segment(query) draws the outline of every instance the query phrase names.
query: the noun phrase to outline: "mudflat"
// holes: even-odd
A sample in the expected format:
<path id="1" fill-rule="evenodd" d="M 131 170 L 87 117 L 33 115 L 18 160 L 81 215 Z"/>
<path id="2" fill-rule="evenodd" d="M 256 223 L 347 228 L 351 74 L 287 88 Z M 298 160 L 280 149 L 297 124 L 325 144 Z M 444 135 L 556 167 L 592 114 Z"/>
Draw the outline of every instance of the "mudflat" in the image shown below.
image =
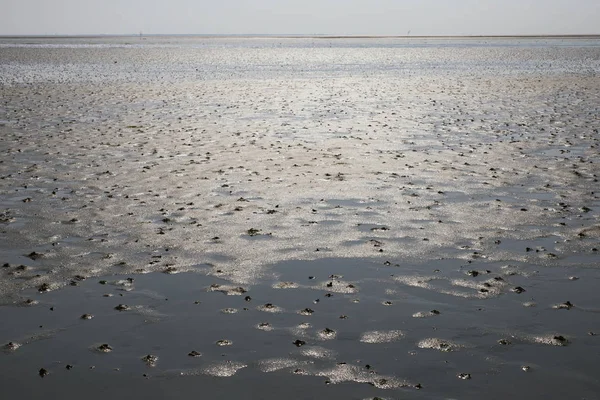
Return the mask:
<path id="1" fill-rule="evenodd" d="M 600 280 L 600 135 L 600 40 L 596 38 L 395 38 L 92 37 L 86 38 L 0 38 L 0 305 L 0 384 L 9 398 L 170 398 L 305 399 L 324 398 L 363 399 L 596 398 L 599 392 L 600 308 L 596 291 Z"/>

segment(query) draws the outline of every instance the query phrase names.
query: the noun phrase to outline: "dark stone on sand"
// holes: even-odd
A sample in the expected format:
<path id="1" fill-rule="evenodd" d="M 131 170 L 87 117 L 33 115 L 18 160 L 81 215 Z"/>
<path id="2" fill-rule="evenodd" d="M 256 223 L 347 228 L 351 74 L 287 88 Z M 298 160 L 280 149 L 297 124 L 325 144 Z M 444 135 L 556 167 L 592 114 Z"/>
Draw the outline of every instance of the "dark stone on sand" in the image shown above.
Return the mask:
<path id="1" fill-rule="evenodd" d="M 13 351 L 17 350 L 20 346 L 20 345 L 21 344 L 15 343 L 11 341 L 4 345 L 3 348 L 6 350 Z"/>
<path id="2" fill-rule="evenodd" d="M 101 345 L 97 347 L 97 351 L 98 350 L 102 352 L 111 352 L 113 349 L 110 345 L 105 343 L 106 344 L 101 344 Z"/>
<path id="3" fill-rule="evenodd" d="M 68 364 L 67 364 L 65 368 L 68 370 L 70 370 L 74 367 L 72 365 Z"/>
<path id="4" fill-rule="evenodd" d="M 245 299 L 245 301 L 250 302 L 251 301 L 251 297 L 250 296 L 246 296 Z"/>
<path id="5" fill-rule="evenodd" d="M 41 293 L 47 292 L 50 291 L 51 287 L 48 283 L 43 283 L 38 287 L 38 291 Z"/>
<path id="6" fill-rule="evenodd" d="M 555 335 L 552 340 L 555 344 L 563 346 L 567 345 L 570 342 L 564 336 L 560 335 Z"/>
<path id="7" fill-rule="evenodd" d="M 43 378 L 44 377 L 48 375 L 49 373 L 46 369 L 42 368 L 41 368 L 38 373 L 39 373 L 39 376 Z"/>
<path id="8" fill-rule="evenodd" d="M 126 311 L 131 309 L 128 305 L 122 304 L 117 305 L 115 308 L 115 309 L 119 311 Z"/>
<path id="9" fill-rule="evenodd" d="M 154 367 L 156 364 L 158 360 L 158 357 L 154 355 L 149 354 L 145 356 L 141 359 L 149 366 Z"/>
<path id="10" fill-rule="evenodd" d="M 575 306 L 569 301 L 566 301 L 566 302 L 559 304 L 554 308 L 561 309 L 565 309 L 569 310 Z"/>
<path id="11" fill-rule="evenodd" d="M 498 344 L 503 345 L 508 345 L 512 344 L 509 340 L 505 339 L 500 339 L 499 341 L 498 339 Z"/>
<path id="12" fill-rule="evenodd" d="M 261 230 L 259 229 L 251 228 L 247 230 L 247 234 L 250 236 L 255 236 L 259 234 Z"/>
<path id="13" fill-rule="evenodd" d="M 512 289 L 511 290 L 516 293 L 519 294 L 520 294 L 526 291 L 525 289 L 519 286 L 516 287 Z"/>
<path id="14" fill-rule="evenodd" d="M 34 251 L 25 256 L 33 260 L 36 260 L 43 257 L 43 254 L 42 254 Z"/>
<path id="15" fill-rule="evenodd" d="M 474 270 L 470 270 L 472 271 L 468 271 L 467 274 L 473 277 L 477 277 L 479 274 L 479 272 Z"/>
<path id="16" fill-rule="evenodd" d="M 202 354 L 194 350 L 189 353 L 188 352 L 188 356 L 193 357 L 200 357 Z"/>
<path id="17" fill-rule="evenodd" d="M 321 331 L 322 334 L 328 336 L 329 336 L 335 333 L 335 331 L 329 328 L 325 328 L 325 329 Z"/>
<path id="18" fill-rule="evenodd" d="M 388 380 L 384 378 L 380 378 L 373 381 L 368 383 L 373 386 L 380 387 L 384 386 L 388 384 Z"/>
<path id="19" fill-rule="evenodd" d="M 306 342 L 302 340 L 296 339 L 293 343 L 295 346 L 300 347 L 306 344 Z"/>
<path id="20" fill-rule="evenodd" d="M 430 313 L 435 315 L 439 315 L 440 313 L 441 312 L 435 309 L 433 310 L 431 310 Z"/>
<path id="21" fill-rule="evenodd" d="M 89 314 L 84 314 L 79 318 L 86 320 L 91 320 L 93 317 L 93 315 Z"/>

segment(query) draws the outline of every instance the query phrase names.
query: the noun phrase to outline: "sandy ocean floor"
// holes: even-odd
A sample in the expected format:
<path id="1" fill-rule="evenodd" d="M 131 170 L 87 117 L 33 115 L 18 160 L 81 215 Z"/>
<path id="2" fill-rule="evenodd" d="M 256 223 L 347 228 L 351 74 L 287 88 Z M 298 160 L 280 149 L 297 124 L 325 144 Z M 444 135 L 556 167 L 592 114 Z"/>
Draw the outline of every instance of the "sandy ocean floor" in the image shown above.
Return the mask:
<path id="1" fill-rule="evenodd" d="M 443 39 L 207 38 L 189 37 L 109 38 L 0 38 L 0 321 L 0 387 L 7 398 L 105 399 L 109 398 L 330 399 L 600 399 L 600 183 L 600 39 Z"/>

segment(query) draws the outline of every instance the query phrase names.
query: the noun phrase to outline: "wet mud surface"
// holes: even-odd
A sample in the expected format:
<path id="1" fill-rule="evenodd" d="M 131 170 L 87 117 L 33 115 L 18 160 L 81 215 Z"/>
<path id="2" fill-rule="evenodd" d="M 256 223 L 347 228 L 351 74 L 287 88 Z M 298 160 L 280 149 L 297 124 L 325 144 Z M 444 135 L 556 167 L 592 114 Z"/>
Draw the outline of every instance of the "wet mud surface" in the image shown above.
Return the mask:
<path id="1" fill-rule="evenodd" d="M 600 308 L 596 291 L 600 278 L 600 211 L 599 164 L 600 43 L 593 40 L 402 41 L 387 39 L 152 39 L 145 43 L 110 39 L 0 40 L 0 319 L 0 383 L 10 396 L 80 398 L 124 397 L 177 398 L 182 393 L 221 398 L 475 398 L 595 398 L 600 390 L 597 361 L 600 350 Z"/>

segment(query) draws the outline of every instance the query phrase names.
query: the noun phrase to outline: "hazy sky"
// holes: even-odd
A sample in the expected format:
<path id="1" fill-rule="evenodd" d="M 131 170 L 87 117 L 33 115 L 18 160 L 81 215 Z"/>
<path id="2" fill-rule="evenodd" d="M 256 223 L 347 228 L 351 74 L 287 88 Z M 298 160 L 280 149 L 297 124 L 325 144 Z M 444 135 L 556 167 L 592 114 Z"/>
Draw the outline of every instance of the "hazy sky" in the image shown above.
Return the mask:
<path id="1" fill-rule="evenodd" d="M 600 0 L 253 0 L 169 0 L 0 0 L 0 34 L 125 34 L 138 33 L 211 34 L 233 34 L 254 33 L 277 34 L 377 34 L 404 35 L 410 30 L 412 35 L 540 34 L 600 34 Z"/>

